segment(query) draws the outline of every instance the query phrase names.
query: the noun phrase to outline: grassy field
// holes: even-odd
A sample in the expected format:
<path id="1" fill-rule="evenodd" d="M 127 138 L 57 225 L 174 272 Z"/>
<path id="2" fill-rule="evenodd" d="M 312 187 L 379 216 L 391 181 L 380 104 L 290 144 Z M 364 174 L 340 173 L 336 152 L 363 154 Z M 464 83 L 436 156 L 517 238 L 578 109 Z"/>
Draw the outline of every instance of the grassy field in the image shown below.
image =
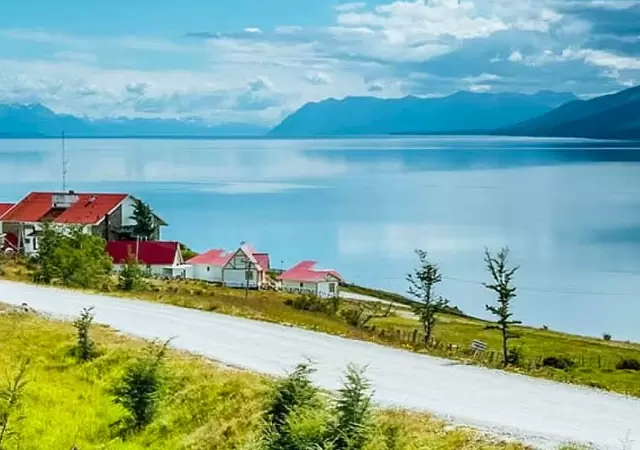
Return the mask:
<path id="1" fill-rule="evenodd" d="M 125 413 L 121 406 L 114 404 L 110 390 L 130 362 L 144 350 L 146 343 L 122 336 L 105 327 L 94 326 L 92 333 L 97 344 L 98 357 L 89 363 L 80 363 L 72 355 L 76 332 L 71 324 L 13 311 L 0 304 L 0 390 L 6 386 L 7 379 L 26 357 L 30 360 L 27 372 L 27 382 L 19 412 L 9 424 L 10 433 L 0 445 L 4 450 L 74 449 L 78 450 L 95 449 L 213 449 L 256 450 L 264 448 L 262 437 L 264 411 L 273 385 L 272 379 L 222 366 L 189 354 L 170 352 L 168 356 L 164 394 L 155 420 L 141 431 L 122 439 L 112 425 L 118 422 Z M 472 450 L 525 449 L 523 445 L 502 443 L 469 430 L 455 429 L 427 415 L 400 411 L 380 411 L 374 413 L 374 424 L 367 450 Z M 391 446 L 390 432 L 394 437 L 395 444 Z"/>
<path id="2" fill-rule="evenodd" d="M 435 330 L 436 346 L 425 346 L 422 342 L 419 323 L 404 313 L 373 320 L 365 330 L 351 326 L 338 314 L 334 315 L 298 310 L 286 305 L 285 301 L 295 298 L 292 294 L 265 291 L 259 292 L 250 291 L 246 297 L 244 291 L 213 286 L 198 282 L 172 281 L 153 281 L 146 291 L 122 293 L 111 287 L 110 295 L 141 298 L 145 300 L 289 325 L 355 339 L 359 339 L 465 361 L 470 363 L 498 367 L 498 356 L 500 345 L 498 332 L 485 330 L 486 322 L 461 316 L 444 314 L 439 317 L 439 323 Z M 640 371 L 617 370 L 616 365 L 624 359 L 640 360 L 640 344 L 602 340 L 519 326 L 517 330 L 523 337 L 513 341 L 513 345 L 521 350 L 521 362 L 518 367 L 512 367 L 508 370 L 548 379 L 594 387 L 640 397 Z M 562 370 L 543 366 L 542 361 L 548 357 L 563 357 L 572 361 L 573 367 Z M 5 276 L 10 279 L 29 280 L 29 272 L 23 265 L 5 267 Z M 471 343 L 476 338 L 489 344 L 489 351 L 481 355 L 471 355 L 469 351 Z M 341 308 L 349 308 L 351 304 L 342 303 Z"/>

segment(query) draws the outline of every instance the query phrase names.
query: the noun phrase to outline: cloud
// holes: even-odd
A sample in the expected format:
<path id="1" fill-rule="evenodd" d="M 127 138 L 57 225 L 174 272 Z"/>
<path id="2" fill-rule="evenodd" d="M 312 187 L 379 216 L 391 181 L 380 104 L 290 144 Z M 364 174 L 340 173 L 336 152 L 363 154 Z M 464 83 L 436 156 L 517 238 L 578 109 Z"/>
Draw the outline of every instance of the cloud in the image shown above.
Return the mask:
<path id="1" fill-rule="evenodd" d="M 178 37 L 124 36 L 98 37 L 77 36 L 40 29 L 0 29 L 0 101 L 42 102 L 55 110 L 92 116 L 201 117 L 212 122 L 245 121 L 271 125 L 307 102 L 332 97 L 371 95 L 383 97 L 448 95 L 458 90 L 534 92 L 543 89 L 571 91 L 584 96 L 621 89 L 640 79 L 639 2 L 623 0 L 383 0 L 377 4 L 361 2 L 344 3 L 334 8 L 332 21 L 316 26 L 283 25 L 271 28 L 252 26 L 233 31 L 207 30 L 187 31 Z"/>

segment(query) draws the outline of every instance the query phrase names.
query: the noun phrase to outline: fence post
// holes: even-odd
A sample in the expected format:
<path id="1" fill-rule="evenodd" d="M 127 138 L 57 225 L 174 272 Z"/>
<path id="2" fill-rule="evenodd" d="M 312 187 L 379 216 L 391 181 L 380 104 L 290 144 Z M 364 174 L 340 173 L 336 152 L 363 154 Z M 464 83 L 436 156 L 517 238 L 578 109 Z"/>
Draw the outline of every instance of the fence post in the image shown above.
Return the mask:
<path id="1" fill-rule="evenodd" d="M 412 334 L 412 342 L 414 346 L 416 343 L 417 337 L 417 333 L 418 333 L 417 329 L 414 329 L 413 333 Z"/>

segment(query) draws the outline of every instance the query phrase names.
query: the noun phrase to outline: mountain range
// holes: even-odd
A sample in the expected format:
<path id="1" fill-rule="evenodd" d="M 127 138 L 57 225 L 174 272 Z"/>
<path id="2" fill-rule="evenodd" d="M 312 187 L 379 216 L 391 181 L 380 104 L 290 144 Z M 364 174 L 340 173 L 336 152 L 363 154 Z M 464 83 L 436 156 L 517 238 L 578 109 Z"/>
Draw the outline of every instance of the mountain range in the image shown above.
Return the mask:
<path id="1" fill-rule="evenodd" d="M 390 135 L 405 134 L 443 134 L 490 135 L 640 140 L 640 85 L 617 93 L 580 101 L 574 94 L 543 91 L 530 95 L 515 93 L 475 93 L 462 91 L 446 97 L 432 98 L 407 97 L 396 99 L 384 99 L 372 97 L 348 97 L 342 100 L 330 99 L 304 105 L 271 130 L 252 124 L 234 123 L 210 125 L 199 119 L 157 119 L 123 118 L 92 119 L 56 113 L 43 105 L 0 104 L 0 137 L 55 137 L 63 131 L 70 137 L 177 137 L 266 136 L 280 138 Z"/>
<path id="2" fill-rule="evenodd" d="M 250 124 L 232 123 L 217 125 L 210 125 L 199 119 L 182 120 L 172 119 L 114 118 L 100 119 L 92 119 L 56 113 L 41 104 L 0 104 L 0 137 L 50 137 L 59 136 L 64 131 L 68 136 L 79 137 L 141 137 L 164 136 L 205 137 L 228 136 L 258 136 L 263 135 L 267 132 L 268 128 Z"/>
<path id="3" fill-rule="evenodd" d="M 500 93 L 492 94 L 461 91 L 449 96 L 436 98 L 420 98 L 411 96 L 397 99 L 383 99 L 371 97 L 348 97 L 341 100 L 329 99 L 314 103 L 308 103 L 287 118 L 270 132 L 270 136 L 283 137 L 299 136 L 304 137 L 311 137 L 345 135 L 371 135 L 449 133 L 453 134 L 460 132 L 480 134 L 532 119 L 547 113 L 557 107 L 577 99 L 573 94 L 542 91 L 532 95 L 516 93 Z"/>
<path id="4" fill-rule="evenodd" d="M 498 130 L 495 134 L 541 137 L 578 137 L 598 139 L 609 139 L 640 140 L 640 85 L 614 94 L 597 97 L 589 100 L 576 100 L 568 103 L 542 116 L 520 124 Z"/>

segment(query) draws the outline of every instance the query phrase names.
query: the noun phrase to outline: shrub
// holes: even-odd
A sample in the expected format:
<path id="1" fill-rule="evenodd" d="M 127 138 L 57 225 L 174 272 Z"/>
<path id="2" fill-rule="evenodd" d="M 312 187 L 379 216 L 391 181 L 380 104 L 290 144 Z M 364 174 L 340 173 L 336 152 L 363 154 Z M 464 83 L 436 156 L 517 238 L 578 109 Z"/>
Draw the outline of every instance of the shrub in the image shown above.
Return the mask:
<path id="1" fill-rule="evenodd" d="M 145 271 L 133 257 L 129 257 L 126 262 L 121 268 L 118 279 L 118 288 L 124 291 L 134 291 L 144 289 L 144 283 Z"/>
<path id="2" fill-rule="evenodd" d="M 621 361 L 616 365 L 616 369 L 619 370 L 623 370 L 640 371 L 640 361 L 636 359 L 626 359 Z"/>
<path id="3" fill-rule="evenodd" d="M 358 450 L 363 449 L 370 439 L 372 425 L 371 384 L 364 376 L 364 369 L 359 369 L 352 365 L 349 365 L 346 372 L 346 378 L 338 394 L 334 411 L 335 419 L 331 432 L 332 450 Z"/>
<path id="4" fill-rule="evenodd" d="M 301 294 L 294 299 L 285 301 L 286 304 L 298 310 L 314 312 L 317 312 L 333 316 L 337 314 L 340 306 L 340 298 L 323 298 L 309 294 Z"/>
<path id="5" fill-rule="evenodd" d="M 84 362 L 92 359 L 95 353 L 94 344 L 90 334 L 90 328 L 94 318 L 93 311 L 93 307 L 89 308 L 84 308 L 78 318 L 73 323 L 74 326 L 77 332 L 77 344 L 75 350 L 75 352 L 79 360 Z"/>
<path id="6" fill-rule="evenodd" d="M 612 335 L 608 333 L 604 333 L 603 336 L 603 340 L 607 341 L 611 341 L 612 339 Z"/>
<path id="7" fill-rule="evenodd" d="M 293 372 L 276 384 L 265 417 L 267 426 L 265 440 L 267 450 L 283 450 L 301 448 L 299 440 L 318 440 L 317 433 L 310 432 L 308 428 L 303 431 L 300 422 L 294 416 L 297 411 L 303 410 L 312 404 L 317 397 L 318 390 L 312 383 L 310 377 L 314 370 L 309 363 L 297 365 Z M 300 434 L 306 435 L 308 439 L 303 438 Z"/>
<path id="8" fill-rule="evenodd" d="M 392 313 L 393 306 L 391 302 L 386 308 L 383 308 L 381 304 L 377 303 L 366 303 L 359 303 L 355 306 L 342 310 L 341 313 L 342 318 L 350 325 L 357 328 L 365 328 L 372 319 L 389 317 Z"/>
<path id="9" fill-rule="evenodd" d="M 519 366 L 521 363 L 523 359 L 522 349 L 513 347 L 509 348 L 507 358 L 507 364 L 515 366 Z"/>
<path id="10" fill-rule="evenodd" d="M 160 346 L 154 343 L 147 354 L 139 358 L 126 369 L 125 373 L 113 390 L 114 402 L 124 407 L 130 415 L 127 419 L 126 428 L 132 428 L 138 430 L 151 423 L 155 415 L 160 397 L 162 382 L 162 368 L 169 341 Z"/>
<path id="11" fill-rule="evenodd" d="M 542 364 L 546 367 L 550 367 L 562 370 L 567 370 L 574 366 L 574 362 L 567 357 L 557 356 L 550 356 L 552 357 L 547 357 L 543 360 Z"/>
<path id="12" fill-rule="evenodd" d="M 3 442 L 17 434 L 12 428 L 13 421 L 19 421 L 20 410 L 23 396 L 27 382 L 27 373 L 30 361 L 28 359 L 22 361 L 15 376 L 11 378 L 6 387 L 0 388 L 0 449 L 9 447 L 3 447 Z M 16 447 L 19 448 L 19 442 Z"/>

